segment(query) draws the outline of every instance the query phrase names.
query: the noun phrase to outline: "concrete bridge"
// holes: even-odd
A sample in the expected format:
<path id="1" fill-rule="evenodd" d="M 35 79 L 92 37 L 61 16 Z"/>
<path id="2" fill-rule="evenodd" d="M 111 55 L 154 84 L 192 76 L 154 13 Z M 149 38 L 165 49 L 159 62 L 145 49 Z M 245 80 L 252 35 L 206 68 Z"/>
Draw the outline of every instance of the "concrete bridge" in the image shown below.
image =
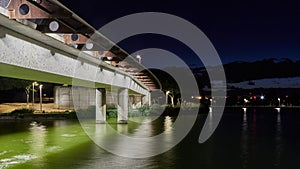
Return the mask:
<path id="1" fill-rule="evenodd" d="M 32 18 L 41 18 L 41 14 L 37 14 L 36 10 L 46 10 L 40 6 L 44 4 L 37 5 L 34 1 L 19 1 L 7 1 L 1 4 L 2 15 L 0 13 L 0 76 L 53 83 L 73 86 L 71 95 L 83 98 L 85 97 L 92 98 L 86 105 L 84 100 L 73 100 L 74 107 L 80 108 L 91 103 L 96 106 L 96 123 L 105 123 L 106 119 L 106 102 L 107 92 L 113 92 L 117 98 L 116 102 L 118 110 L 118 122 L 126 124 L 128 117 L 129 97 L 141 96 L 140 104 L 151 104 L 151 91 L 161 88 L 159 82 L 154 75 L 123 50 L 114 44 L 108 45 L 102 45 L 112 43 L 103 36 L 99 34 L 99 38 L 102 43 L 96 42 L 84 41 L 83 43 L 73 42 L 68 39 L 74 35 L 88 39 L 89 35 L 78 32 L 71 33 L 63 27 L 59 30 L 52 31 L 50 27 L 51 21 L 47 22 L 51 36 L 45 31 L 38 30 L 45 26 L 37 23 Z M 49 10 L 53 9 L 67 13 L 71 12 L 62 5 L 54 1 L 53 6 L 46 4 Z M 95 30 L 74 14 L 71 14 L 72 19 L 77 21 L 76 24 L 81 24 L 90 33 Z M 94 43 L 94 49 L 86 50 L 83 52 L 81 44 L 87 43 Z M 62 97 L 58 92 L 64 89 L 60 86 L 56 91 L 56 99 L 57 105 Z M 26 13 L 22 13 L 21 5 L 28 5 L 24 9 L 30 8 Z M 99 53 L 99 46 L 105 52 L 101 56 Z M 49 14 L 48 17 L 43 16 L 45 20 L 55 17 Z M 55 22 L 60 23 L 58 19 Z"/>

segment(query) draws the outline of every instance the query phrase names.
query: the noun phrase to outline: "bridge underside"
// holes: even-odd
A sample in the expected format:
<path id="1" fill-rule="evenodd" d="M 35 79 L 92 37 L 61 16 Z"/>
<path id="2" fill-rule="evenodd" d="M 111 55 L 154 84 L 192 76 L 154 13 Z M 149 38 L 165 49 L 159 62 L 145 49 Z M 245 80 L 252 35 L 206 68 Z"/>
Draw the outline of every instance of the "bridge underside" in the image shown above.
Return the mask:
<path id="1" fill-rule="evenodd" d="M 7 19 L 4 15 L 0 15 L 0 76 L 7 77 L 46 82 L 91 88 L 95 89 L 95 104 L 98 118 L 97 121 L 99 122 L 103 120 L 105 121 L 104 116 L 106 102 L 104 98 L 106 91 L 110 91 L 116 89 L 118 96 L 117 102 L 119 114 L 119 121 L 124 123 L 127 119 L 128 109 L 128 94 L 139 94 L 145 96 L 149 96 L 150 94 L 149 89 L 143 84 L 127 73 L 119 70 L 112 66 L 108 65 L 100 60 L 98 60 L 87 54 L 64 44 L 48 36 L 12 20 Z"/>

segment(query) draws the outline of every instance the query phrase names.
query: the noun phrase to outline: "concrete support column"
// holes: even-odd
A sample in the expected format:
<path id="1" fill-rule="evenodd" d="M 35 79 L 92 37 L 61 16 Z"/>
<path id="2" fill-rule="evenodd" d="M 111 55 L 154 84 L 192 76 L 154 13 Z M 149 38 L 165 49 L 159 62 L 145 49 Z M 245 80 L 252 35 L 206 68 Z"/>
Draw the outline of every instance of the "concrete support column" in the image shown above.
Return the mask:
<path id="1" fill-rule="evenodd" d="M 151 106 L 151 94 L 149 91 L 146 95 L 142 95 L 141 97 L 141 101 L 142 105 L 146 105 Z"/>
<path id="2" fill-rule="evenodd" d="M 151 106 L 152 105 L 151 98 L 151 92 L 148 92 L 148 96 L 147 94 L 148 100 L 148 105 Z"/>
<path id="3" fill-rule="evenodd" d="M 106 90 L 101 88 L 102 89 L 96 89 L 96 105 L 95 103 L 96 107 L 96 122 L 97 124 L 101 124 L 106 123 Z"/>
<path id="4" fill-rule="evenodd" d="M 140 97 L 141 107 L 143 107 L 144 103 L 143 98 L 144 100 L 144 96 L 142 94 Z"/>
<path id="5" fill-rule="evenodd" d="M 127 123 L 128 119 L 128 89 L 124 88 L 120 88 L 118 91 L 118 104 L 117 108 L 118 114 L 118 123 L 125 124 Z"/>

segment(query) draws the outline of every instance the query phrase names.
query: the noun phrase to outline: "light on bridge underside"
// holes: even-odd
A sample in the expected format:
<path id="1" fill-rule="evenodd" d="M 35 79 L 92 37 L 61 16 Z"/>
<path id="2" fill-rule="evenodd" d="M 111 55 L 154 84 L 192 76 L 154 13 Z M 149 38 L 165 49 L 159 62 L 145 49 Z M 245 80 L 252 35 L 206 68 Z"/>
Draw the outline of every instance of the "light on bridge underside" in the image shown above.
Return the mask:
<path id="1" fill-rule="evenodd" d="M 51 23 L 50 21 L 49 28 L 50 30 L 54 32 L 58 30 L 59 28 L 59 23 L 56 21 L 52 21 Z"/>
<path id="2" fill-rule="evenodd" d="M 103 55 L 104 53 L 104 51 L 98 51 L 99 56 L 100 55 Z"/>
<path id="3" fill-rule="evenodd" d="M 89 51 L 90 50 L 93 48 L 93 43 L 86 43 L 86 47 Z"/>
<path id="4" fill-rule="evenodd" d="M 27 15 L 29 13 L 30 9 L 28 5 L 27 4 L 24 4 L 20 5 L 19 9 L 19 13 L 22 15 Z"/>
<path id="5" fill-rule="evenodd" d="M 79 38 L 80 37 L 76 34 L 72 34 L 71 37 L 72 42 L 73 41 L 77 41 Z"/>

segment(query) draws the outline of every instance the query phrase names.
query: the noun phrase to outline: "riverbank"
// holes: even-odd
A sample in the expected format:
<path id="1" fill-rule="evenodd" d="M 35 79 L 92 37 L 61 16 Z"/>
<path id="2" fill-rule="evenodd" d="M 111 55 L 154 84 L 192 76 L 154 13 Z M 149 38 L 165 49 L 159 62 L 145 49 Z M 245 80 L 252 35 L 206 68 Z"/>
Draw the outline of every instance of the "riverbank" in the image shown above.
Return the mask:
<path id="1" fill-rule="evenodd" d="M 48 113 L 26 113 L 27 109 L 19 109 L 21 110 L 14 111 L 11 113 L 1 113 L 0 116 L 0 120 L 43 120 L 41 119 L 49 120 L 55 120 L 72 119 L 76 119 L 77 117 L 75 112 L 74 111 L 70 112 L 66 112 Z"/>
<path id="2" fill-rule="evenodd" d="M 9 113 L 15 110 L 20 109 L 29 109 L 40 110 L 40 105 L 37 103 L 32 106 L 32 103 L 26 104 L 28 103 L 1 103 L 0 106 L 0 114 L 5 113 Z M 65 109 L 61 109 L 55 108 L 55 107 L 54 103 L 43 103 L 42 106 L 42 110 L 45 112 L 63 112 L 67 111 Z M 38 111 L 35 112 L 38 113 Z"/>
<path id="3" fill-rule="evenodd" d="M 36 103 L 33 107 L 31 103 L 30 104 L 24 103 L 1 103 L 0 106 L 0 120 L 39 120 L 44 119 L 49 120 L 70 119 L 74 119 L 76 118 L 76 114 L 74 111 L 70 110 L 61 109 L 55 108 L 55 107 L 54 103 L 46 103 L 42 104 L 42 113 L 40 110 L 40 105 Z"/>
<path id="4" fill-rule="evenodd" d="M 49 120 L 72 119 L 77 119 L 76 111 L 72 110 L 55 109 L 53 103 L 45 104 L 43 106 L 43 112 L 36 110 L 25 108 L 28 107 L 25 103 L 5 103 L 0 105 L 0 109 L 6 109 L 6 111 L 13 110 L 12 112 L 6 113 L 0 113 L 0 120 Z M 168 107 L 152 106 L 150 109 L 145 107 L 137 109 L 130 110 L 128 114 L 129 117 L 148 116 L 177 116 L 182 110 L 182 115 L 185 114 L 187 115 L 192 113 L 193 115 L 197 110 L 199 114 L 208 114 L 210 110 L 208 107 L 203 106 L 199 108 L 197 107 Z M 243 107 L 235 106 L 227 106 L 224 113 L 228 112 L 232 112 L 239 113 L 248 112 L 252 113 L 254 112 L 258 113 L 273 112 L 289 113 L 290 112 L 299 112 L 299 107 L 274 107 L 268 106 L 270 107 L 254 106 Z M 95 117 L 95 107 L 91 107 L 85 110 L 79 110 L 80 113 L 86 114 L 89 118 L 94 119 Z M 107 118 L 117 118 L 117 108 L 111 108 L 107 110 Z"/>

